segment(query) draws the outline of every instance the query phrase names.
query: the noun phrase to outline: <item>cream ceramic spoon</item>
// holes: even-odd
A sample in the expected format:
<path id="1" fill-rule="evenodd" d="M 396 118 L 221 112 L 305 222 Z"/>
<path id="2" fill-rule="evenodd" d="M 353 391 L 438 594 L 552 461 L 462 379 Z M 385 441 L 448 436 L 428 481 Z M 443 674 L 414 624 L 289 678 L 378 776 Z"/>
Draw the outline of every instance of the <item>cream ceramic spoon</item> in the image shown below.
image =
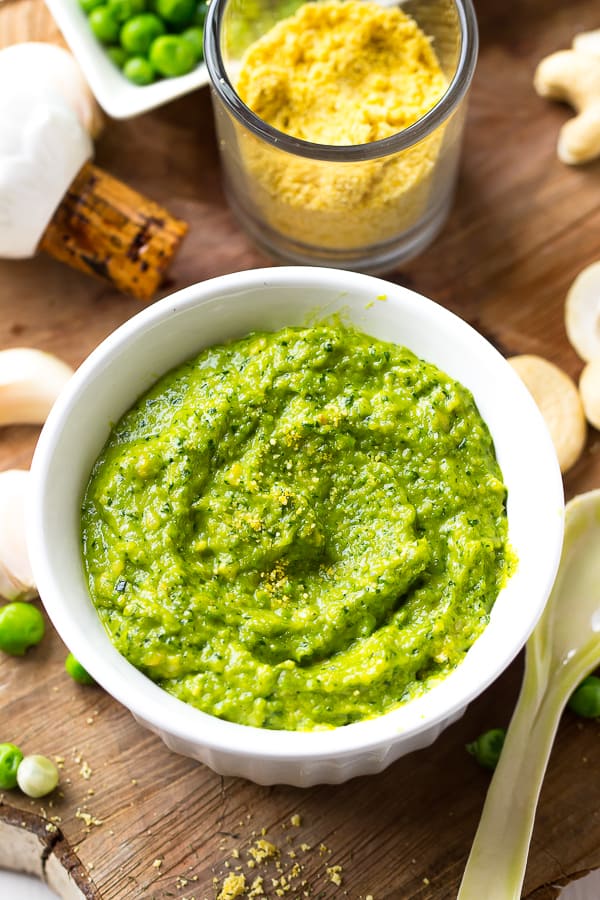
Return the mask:
<path id="1" fill-rule="evenodd" d="M 576 497 L 567 504 L 565 514 L 565 537 L 558 574 L 543 615 L 526 645 L 525 673 L 520 695 L 509 726 L 499 762 L 489 787 L 480 822 L 459 890 L 458 900 L 516 900 L 520 898 L 538 798 L 560 717 L 567 701 L 576 687 L 600 662 L 600 489 Z"/>

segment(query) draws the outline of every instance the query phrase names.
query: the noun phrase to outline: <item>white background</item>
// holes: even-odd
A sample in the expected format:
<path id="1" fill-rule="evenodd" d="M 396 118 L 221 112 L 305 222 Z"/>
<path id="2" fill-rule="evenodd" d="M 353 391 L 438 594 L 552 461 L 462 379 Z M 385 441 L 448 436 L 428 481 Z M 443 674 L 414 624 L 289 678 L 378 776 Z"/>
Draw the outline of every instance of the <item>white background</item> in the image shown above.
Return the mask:
<path id="1" fill-rule="evenodd" d="M 0 897 L 4 900 L 56 900 L 57 895 L 39 881 L 37 878 L 0 871 Z"/>
<path id="2" fill-rule="evenodd" d="M 0 898 L 7 900 L 56 900 L 56 895 L 52 892 L 37 879 L 11 873 L 0 871 Z M 597 900 L 600 896 L 600 869 L 586 877 L 572 884 L 561 892 L 560 896 L 561 900 Z"/>
<path id="3" fill-rule="evenodd" d="M 56 894 L 35 878 L 31 878 L 26 875 L 15 875 L 11 872 L 0 872 L 0 897 L 4 900 L 56 900 Z M 600 895 L 600 868 L 586 877 L 574 882 L 562 891 L 560 895 L 561 900 L 597 900 Z"/>

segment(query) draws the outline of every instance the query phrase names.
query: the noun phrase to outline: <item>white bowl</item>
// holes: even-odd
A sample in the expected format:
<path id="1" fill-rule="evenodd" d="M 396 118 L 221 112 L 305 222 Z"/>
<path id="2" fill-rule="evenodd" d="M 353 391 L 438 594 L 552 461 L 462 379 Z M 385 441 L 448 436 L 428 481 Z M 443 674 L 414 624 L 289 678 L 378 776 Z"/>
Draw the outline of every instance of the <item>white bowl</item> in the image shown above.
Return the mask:
<path id="1" fill-rule="evenodd" d="M 166 78 L 145 86 L 138 86 L 128 81 L 107 55 L 106 50 L 93 34 L 85 14 L 76 0 L 45 0 L 47 5 L 86 78 L 88 83 L 98 102 L 107 114 L 118 119 L 129 118 L 148 111 L 209 83 L 207 68 L 203 62 L 188 74 L 173 78 Z"/>
<path id="2" fill-rule="evenodd" d="M 248 271 L 224 276 L 184 289 L 144 310 L 111 334 L 80 367 L 55 405 L 42 432 L 32 465 L 32 498 L 29 514 L 30 553 L 36 582 L 48 613 L 64 642 L 103 687 L 176 751 L 195 758 L 222 774 L 243 776 L 262 784 L 287 783 L 303 786 L 321 782 L 336 782 L 379 771 L 400 756 L 431 743 L 511 662 L 534 627 L 551 589 L 559 559 L 563 530 L 563 490 L 554 449 L 543 421 L 529 393 L 503 357 L 471 327 L 450 312 L 414 292 L 376 278 L 345 271 L 305 267 L 287 267 Z M 509 539 L 519 559 L 518 566 L 494 604 L 490 623 L 455 671 L 423 696 L 379 718 L 326 731 L 308 732 L 273 731 L 226 722 L 206 714 L 169 695 L 129 664 L 110 643 L 87 592 L 81 557 L 80 511 L 83 492 L 95 461 L 109 435 L 111 426 L 160 375 L 209 345 L 259 329 L 272 329 L 304 322 L 317 309 L 328 315 L 340 309 L 364 332 L 405 345 L 469 387 L 493 436 L 508 493 Z"/>

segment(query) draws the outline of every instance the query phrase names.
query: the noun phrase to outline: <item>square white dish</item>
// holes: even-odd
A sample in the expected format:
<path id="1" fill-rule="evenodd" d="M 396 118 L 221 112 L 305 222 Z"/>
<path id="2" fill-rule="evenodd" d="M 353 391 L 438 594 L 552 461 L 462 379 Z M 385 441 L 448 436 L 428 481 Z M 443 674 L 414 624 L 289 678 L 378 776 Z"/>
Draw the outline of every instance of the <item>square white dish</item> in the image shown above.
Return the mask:
<path id="1" fill-rule="evenodd" d="M 111 60 L 103 47 L 92 32 L 85 14 L 76 0 L 45 0 L 47 5 L 80 67 L 99 104 L 109 116 L 119 119 L 129 118 L 148 111 L 207 84 L 209 80 L 207 69 L 203 61 L 193 71 L 185 75 L 173 78 L 166 78 L 146 86 L 138 86 L 128 81 Z"/>

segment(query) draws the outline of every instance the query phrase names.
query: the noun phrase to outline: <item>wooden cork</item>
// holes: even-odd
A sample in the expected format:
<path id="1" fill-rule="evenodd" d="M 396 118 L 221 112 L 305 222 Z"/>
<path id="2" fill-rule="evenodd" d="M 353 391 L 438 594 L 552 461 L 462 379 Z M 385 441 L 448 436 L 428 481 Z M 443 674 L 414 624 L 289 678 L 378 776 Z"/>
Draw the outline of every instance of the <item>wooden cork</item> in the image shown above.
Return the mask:
<path id="1" fill-rule="evenodd" d="M 188 227 L 186 223 L 175 218 L 162 207 L 90 163 L 86 163 L 71 185 L 42 237 L 39 248 L 55 258 L 77 269 L 105 280 L 121 291 L 143 300 L 150 300 L 159 287 Z"/>

